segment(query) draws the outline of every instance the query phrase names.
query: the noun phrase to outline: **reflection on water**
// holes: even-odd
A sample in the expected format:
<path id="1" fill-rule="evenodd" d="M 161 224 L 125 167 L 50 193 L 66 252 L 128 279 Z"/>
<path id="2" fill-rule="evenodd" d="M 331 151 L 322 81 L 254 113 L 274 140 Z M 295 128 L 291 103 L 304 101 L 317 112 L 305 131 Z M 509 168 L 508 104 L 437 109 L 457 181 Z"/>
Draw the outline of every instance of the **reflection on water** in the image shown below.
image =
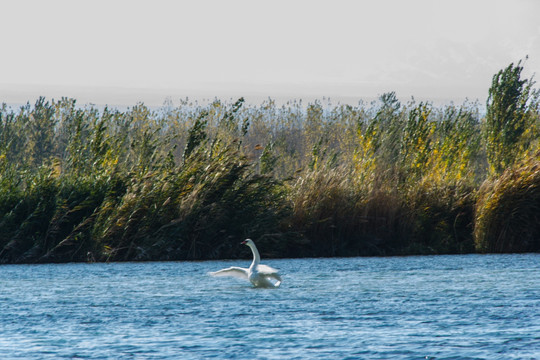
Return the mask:
<path id="1" fill-rule="evenodd" d="M 280 289 L 255 289 L 241 280 L 209 277 L 207 272 L 233 265 L 249 266 L 250 260 L 229 262 L 193 262 L 0 266 L 0 359 L 37 359 L 78 358 L 188 359 L 215 358 L 258 359 L 398 358 L 408 359 L 445 358 L 540 358 L 540 254 L 520 255 L 486 255 L 332 259 L 266 260 L 266 264 L 280 269 L 285 279 Z"/>

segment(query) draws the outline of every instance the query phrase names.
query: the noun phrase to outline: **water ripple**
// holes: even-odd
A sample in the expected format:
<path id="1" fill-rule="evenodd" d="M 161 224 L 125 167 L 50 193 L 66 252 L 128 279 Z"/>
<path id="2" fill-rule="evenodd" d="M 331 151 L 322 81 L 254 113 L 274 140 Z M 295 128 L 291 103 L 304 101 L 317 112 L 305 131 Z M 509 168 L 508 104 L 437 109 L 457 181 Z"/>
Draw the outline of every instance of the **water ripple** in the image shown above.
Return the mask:
<path id="1" fill-rule="evenodd" d="M 206 358 L 229 359 L 371 359 L 375 358 L 416 359 L 539 359 L 540 353 L 540 254 L 521 255 L 484 255 L 381 258 L 275 260 L 267 263 L 282 270 L 285 281 L 278 290 L 253 289 L 249 284 L 233 279 L 213 278 L 206 275 L 208 271 L 230 266 L 230 262 L 88 264 L 0 266 L 0 359 L 197 359 Z"/>

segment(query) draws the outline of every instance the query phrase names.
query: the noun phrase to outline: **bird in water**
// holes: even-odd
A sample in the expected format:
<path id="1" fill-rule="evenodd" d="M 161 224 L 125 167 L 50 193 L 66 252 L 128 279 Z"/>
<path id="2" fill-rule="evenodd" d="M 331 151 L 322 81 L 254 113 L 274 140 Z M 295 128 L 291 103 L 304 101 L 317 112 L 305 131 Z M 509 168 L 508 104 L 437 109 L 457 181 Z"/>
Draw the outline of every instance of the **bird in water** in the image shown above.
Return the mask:
<path id="1" fill-rule="evenodd" d="M 247 239 L 240 244 L 248 245 L 253 253 L 253 261 L 249 268 L 231 267 L 214 272 L 210 272 L 210 275 L 221 277 L 235 277 L 248 280 L 256 287 L 267 288 L 276 288 L 280 286 L 282 280 L 277 269 L 268 266 L 260 264 L 260 255 L 254 242 L 250 239 Z"/>

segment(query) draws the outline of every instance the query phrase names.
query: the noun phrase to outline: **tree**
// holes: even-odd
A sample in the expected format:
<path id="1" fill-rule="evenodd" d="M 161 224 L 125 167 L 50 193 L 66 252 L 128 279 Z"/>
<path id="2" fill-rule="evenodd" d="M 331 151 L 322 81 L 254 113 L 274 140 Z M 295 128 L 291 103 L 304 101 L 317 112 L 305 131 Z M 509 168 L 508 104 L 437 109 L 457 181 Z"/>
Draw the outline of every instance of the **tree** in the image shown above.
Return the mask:
<path id="1" fill-rule="evenodd" d="M 497 175 L 513 164 L 519 152 L 524 150 L 522 140 L 523 135 L 534 120 L 532 114 L 538 106 L 538 92 L 533 89 L 535 82 L 531 79 L 520 79 L 523 68 L 521 59 L 516 66 L 512 63 L 506 68 L 494 75 L 487 102 L 486 127 L 486 151 L 491 174 Z"/>

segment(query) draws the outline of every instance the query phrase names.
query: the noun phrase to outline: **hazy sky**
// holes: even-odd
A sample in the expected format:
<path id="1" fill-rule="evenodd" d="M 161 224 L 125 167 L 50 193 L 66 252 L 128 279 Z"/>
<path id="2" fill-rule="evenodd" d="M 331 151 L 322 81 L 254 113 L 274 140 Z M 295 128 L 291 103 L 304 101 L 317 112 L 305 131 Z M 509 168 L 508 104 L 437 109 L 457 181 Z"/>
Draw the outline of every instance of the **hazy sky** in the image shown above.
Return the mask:
<path id="1" fill-rule="evenodd" d="M 396 91 L 400 98 L 448 99 L 460 101 L 466 97 L 484 102 L 494 72 L 529 55 L 525 74 L 540 73 L 540 0 L 329 0 L 325 1 L 309 0 L 205 0 L 183 1 L 150 0 L 146 1 L 122 0 L 9 0 L 0 2 L 0 42 L 2 49 L 0 60 L 0 102 L 14 103 L 34 100 L 37 95 L 75 97 L 84 102 L 134 105 L 138 100 L 157 106 L 168 96 L 174 100 L 184 97 L 231 97 L 244 96 L 248 99 L 329 97 L 349 102 L 364 98 L 372 98 L 388 91 Z"/>

